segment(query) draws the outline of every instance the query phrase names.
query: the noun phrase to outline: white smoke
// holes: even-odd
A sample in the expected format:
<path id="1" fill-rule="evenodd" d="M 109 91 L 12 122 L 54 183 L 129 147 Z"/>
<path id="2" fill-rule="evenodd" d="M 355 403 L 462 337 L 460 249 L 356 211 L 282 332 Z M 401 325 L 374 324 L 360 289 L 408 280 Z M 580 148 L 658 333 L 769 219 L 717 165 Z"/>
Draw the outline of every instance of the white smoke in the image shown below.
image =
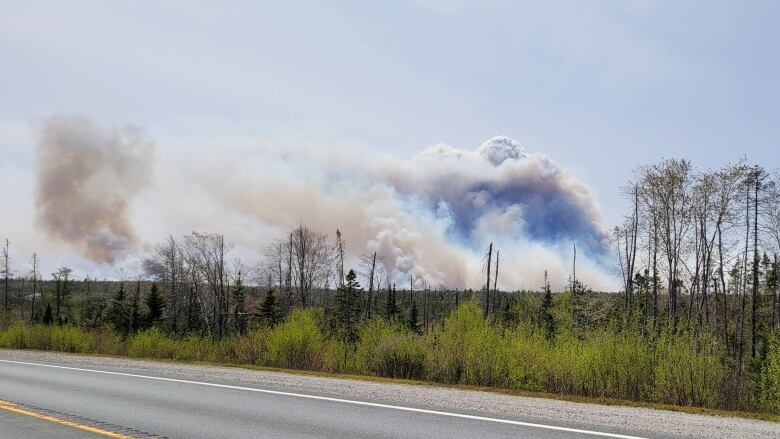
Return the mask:
<path id="1" fill-rule="evenodd" d="M 546 156 L 527 152 L 518 142 L 505 137 L 495 137 L 471 151 L 438 144 L 406 160 L 380 153 L 346 147 L 323 149 L 310 146 L 263 145 L 239 148 L 221 148 L 219 161 L 210 160 L 208 167 L 199 166 L 194 175 L 211 201 L 201 200 L 199 205 L 218 202 L 224 218 L 235 215 L 246 223 L 235 230 L 236 242 L 261 237 L 251 245 L 262 246 L 262 242 L 302 222 L 317 231 L 333 235 L 337 228 L 343 232 L 351 255 L 358 255 L 377 250 L 400 281 L 412 274 L 433 285 L 479 288 L 484 282 L 482 270 L 484 251 L 490 241 L 502 251 L 499 283 L 503 288 L 536 287 L 541 286 L 544 270 L 548 270 L 555 285 L 562 286 L 571 270 L 571 247 L 575 241 L 583 253 L 578 262 L 578 277 L 595 288 L 610 288 L 612 283 L 600 264 L 608 250 L 607 234 L 601 225 L 599 209 L 590 191 Z M 212 219 L 200 218 L 199 224 L 209 224 Z M 202 159 L 193 158 L 192 163 L 202 163 Z"/>
<path id="2" fill-rule="evenodd" d="M 406 159 L 368 150 L 342 146 L 325 148 L 309 145 L 262 144 L 222 144 L 208 149 L 186 146 L 186 154 L 167 154 L 161 148 L 154 185 L 133 203 L 142 214 L 131 216 L 130 203 L 151 180 L 152 142 L 135 129 L 102 130 L 81 119 L 59 117 L 48 121 L 42 133 L 36 202 L 39 225 L 52 236 L 72 244 L 91 260 L 109 263 L 138 252 L 137 229 L 146 244 L 174 235 L 197 230 L 223 232 L 245 258 L 257 258 L 266 244 L 301 223 L 332 238 L 337 228 L 343 232 L 353 267 L 362 255 L 376 250 L 399 282 L 411 274 L 431 285 L 461 288 L 480 288 L 484 284 L 483 263 L 485 250 L 491 241 L 501 252 L 499 286 L 506 289 L 540 287 L 545 269 L 549 272 L 554 285 L 563 286 L 571 269 L 571 246 L 575 241 L 583 254 L 578 260 L 578 277 L 595 288 L 611 288 L 613 283 L 601 264 L 608 250 L 607 235 L 600 221 L 600 211 L 589 189 L 543 154 L 527 152 L 516 140 L 498 136 L 471 150 L 439 144 Z M 141 224 L 130 224 L 133 218 L 144 218 Z"/>

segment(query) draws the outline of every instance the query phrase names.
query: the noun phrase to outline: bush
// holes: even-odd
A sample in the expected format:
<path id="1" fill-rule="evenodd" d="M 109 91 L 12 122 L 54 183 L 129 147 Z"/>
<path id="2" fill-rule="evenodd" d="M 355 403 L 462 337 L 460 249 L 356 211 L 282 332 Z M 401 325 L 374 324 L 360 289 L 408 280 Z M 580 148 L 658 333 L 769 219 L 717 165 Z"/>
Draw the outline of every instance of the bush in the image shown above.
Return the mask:
<path id="1" fill-rule="evenodd" d="M 50 326 L 38 325 L 28 326 L 21 323 L 17 323 L 10 326 L 0 333 L 0 347 L 23 349 L 30 349 L 53 350 L 72 353 L 89 353 L 93 351 L 90 334 L 74 326 Z"/>
<path id="2" fill-rule="evenodd" d="M 361 328 L 359 334 L 359 341 L 356 347 L 356 364 L 361 373 L 366 373 L 393 378 L 416 379 L 423 379 L 425 375 L 426 347 L 423 338 L 411 332 L 404 326 L 397 322 L 389 322 L 380 318 L 374 318 Z"/>
<path id="3" fill-rule="evenodd" d="M 29 328 L 21 323 L 16 323 L 3 330 L 0 334 L 0 347 L 16 349 L 24 349 L 29 348 L 28 343 L 28 336 Z"/>
<path id="4" fill-rule="evenodd" d="M 242 336 L 231 339 L 230 344 L 231 356 L 235 359 L 236 363 L 241 364 L 255 365 L 265 363 L 269 338 L 271 334 L 270 330 L 266 328 L 255 329 Z"/>
<path id="5" fill-rule="evenodd" d="M 124 344 L 121 337 L 112 326 L 106 324 L 105 326 L 95 329 L 89 331 L 89 335 L 92 341 L 92 345 L 94 352 L 107 355 L 120 355 L 124 353 Z"/>
<path id="6" fill-rule="evenodd" d="M 507 347 L 509 351 L 508 360 L 508 387 L 531 391 L 540 391 L 544 390 L 552 365 L 551 360 L 551 352 L 553 347 L 542 333 L 535 331 L 531 325 L 525 325 L 520 328 L 508 333 Z"/>
<path id="7" fill-rule="evenodd" d="M 191 335 L 183 339 L 177 341 L 174 355 L 174 359 L 180 361 L 206 361 L 209 357 L 212 347 L 213 340 L 195 335 Z"/>
<path id="8" fill-rule="evenodd" d="M 766 410 L 776 412 L 780 412 L 780 335 L 776 333 L 769 338 L 768 342 L 766 358 L 761 370 L 759 380 L 759 401 L 760 407 Z"/>
<path id="9" fill-rule="evenodd" d="M 426 361 L 428 375 L 431 380 L 439 382 L 452 383 L 460 382 L 466 371 L 466 344 L 470 342 L 474 333 L 479 331 L 489 323 L 483 318 L 482 311 L 473 299 L 462 304 L 445 319 L 442 326 L 437 328 L 430 334 L 428 342 L 429 349 Z"/>
<path id="10" fill-rule="evenodd" d="M 359 367 L 355 363 L 356 359 L 354 345 L 350 343 L 346 342 L 339 338 L 335 338 L 326 342 L 323 358 L 323 369 L 329 372 L 346 373 L 366 373 L 365 370 Z"/>
<path id="11" fill-rule="evenodd" d="M 321 310 L 311 309 L 297 309 L 291 312 L 287 320 L 276 328 L 268 340 L 268 356 L 270 363 L 278 367 L 312 370 L 319 370 L 323 364 L 322 360 L 324 343 L 319 323 L 321 315 Z"/>
<path id="12" fill-rule="evenodd" d="M 674 335 L 662 333 L 657 343 L 656 364 L 653 373 L 655 380 L 653 388 L 655 393 L 655 398 L 660 402 L 681 405 L 689 405 L 715 407 L 720 403 L 721 385 L 725 376 L 725 372 L 718 349 L 709 338 L 703 335 L 701 341 L 697 343 L 695 337 L 685 334 Z"/>
<path id="13" fill-rule="evenodd" d="M 127 339 L 126 346 L 126 350 L 127 356 L 135 358 L 176 359 L 177 343 L 157 327 L 142 331 L 131 336 Z"/>

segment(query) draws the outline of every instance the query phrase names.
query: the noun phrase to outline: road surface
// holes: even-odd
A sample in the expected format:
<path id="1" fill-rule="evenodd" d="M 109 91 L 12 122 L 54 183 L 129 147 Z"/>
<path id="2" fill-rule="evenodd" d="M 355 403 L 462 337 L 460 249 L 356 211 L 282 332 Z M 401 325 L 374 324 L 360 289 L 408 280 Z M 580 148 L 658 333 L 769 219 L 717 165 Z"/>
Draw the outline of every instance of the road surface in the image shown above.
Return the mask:
<path id="1" fill-rule="evenodd" d="M 780 424 L 731 418 L 719 418 L 634 408 L 601 406 L 432 387 L 381 383 L 247 370 L 20 351 L 0 350 L 0 402 L 0 432 L 1 437 L 97 437 L 114 434 L 118 437 L 225 438 L 248 437 L 283 438 L 578 438 L 611 437 L 615 438 L 716 437 L 780 437 Z M 55 420 L 50 423 L 34 415 L 41 413 Z M 543 418 L 535 408 L 539 406 L 551 415 Z M 3 410 L 3 404 L 11 404 L 17 411 Z M 511 410 L 513 406 L 526 408 L 525 412 Z M 66 423 L 88 427 L 80 430 Z M 645 416 L 649 422 L 636 422 Z"/>

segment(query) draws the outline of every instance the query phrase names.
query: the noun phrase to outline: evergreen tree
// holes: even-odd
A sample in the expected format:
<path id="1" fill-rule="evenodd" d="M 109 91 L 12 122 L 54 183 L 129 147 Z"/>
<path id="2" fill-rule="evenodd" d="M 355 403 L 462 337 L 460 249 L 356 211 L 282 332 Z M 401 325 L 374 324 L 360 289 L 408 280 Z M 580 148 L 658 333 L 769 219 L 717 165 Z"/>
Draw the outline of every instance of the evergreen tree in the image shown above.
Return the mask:
<path id="1" fill-rule="evenodd" d="M 547 277 L 547 273 L 545 270 L 545 279 L 543 288 L 545 293 L 541 309 L 541 320 L 545 333 L 546 338 L 549 340 L 554 340 L 556 333 L 556 324 L 555 319 L 552 313 L 553 301 L 550 285 Z"/>
<path id="2" fill-rule="evenodd" d="M 504 305 L 502 313 L 501 318 L 504 323 L 508 325 L 515 322 L 515 316 L 513 315 L 510 303 L 508 301 L 504 303 Z"/>
<path id="3" fill-rule="evenodd" d="M 239 271 L 235 286 L 234 295 L 234 320 L 236 332 L 243 335 L 246 329 L 245 312 L 245 303 L 246 299 L 240 271 Z"/>
<path id="4" fill-rule="evenodd" d="M 145 297 L 145 302 L 148 312 L 146 319 L 147 327 L 155 326 L 159 323 L 163 313 L 165 305 L 165 300 L 160 294 L 156 284 L 152 284 L 149 294 Z"/>
<path id="5" fill-rule="evenodd" d="M 127 333 L 131 334 L 139 329 L 141 323 L 140 304 L 140 281 L 137 281 L 136 285 L 136 289 L 131 301 Z"/>
<path id="6" fill-rule="evenodd" d="M 128 313 L 126 307 L 126 294 L 124 288 L 124 283 L 120 283 L 119 289 L 112 299 L 109 315 L 114 326 L 120 333 L 125 334 L 127 333 Z"/>
<path id="7" fill-rule="evenodd" d="M 362 289 L 356 278 L 355 270 L 350 270 L 345 277 L 346 282 L 337 289 L 336 298 L 336 317 L 333 321 L 337 326 L 336 331 L 344 341 L 353 342 L 357 339 L 357 330 L 361 314 L 362 296 Z"/>
<path id="8" fill-rule="evenodd" d="M 385 311 L 386 317 L 389 320 L 393 319 L 397 314 L 398 310 L 396 300 L 396 292 L 395 285 L 392 286 L 388 285 L 387 298 L 386 303 L 386 307 Z"/>
<path id="9" fill-rule="evenodd" d="M 420 326 L 419 321 L 418 310 L 416 300 L 412 300 L 411 310 L 410 308 L 409 322 L 408 320 L 410 330 L 416 333 L 420 334 Z"/>
<path id="10" fill-rule="evenodd" d="M 260 309 L 260 316 L 263 322 L 270 326 L 276 325 L 280 319 L 280 315 L 278 303 L 278 300 L 274 293 L 274 289 L 269 289 L 263 302 Z"/>
<path id="11" fill-rule="evenodd" d="M 47 303 L 47 304 L 43 318 L 43 324 L 47 325 L 51 325 L 54 322 L 53 311 L 50 303 Z"/>

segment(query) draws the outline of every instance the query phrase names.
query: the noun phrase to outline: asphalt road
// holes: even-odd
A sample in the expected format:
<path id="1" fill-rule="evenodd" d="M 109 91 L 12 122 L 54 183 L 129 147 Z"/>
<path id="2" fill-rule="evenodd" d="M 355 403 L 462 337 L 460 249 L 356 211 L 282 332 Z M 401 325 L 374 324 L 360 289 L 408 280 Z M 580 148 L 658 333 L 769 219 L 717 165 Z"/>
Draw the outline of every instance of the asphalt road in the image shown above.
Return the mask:
<path id="1" fill-rule="evenodd" d="M 80 439 L 84 438 L 99 439 L 104 436 L 77 429 L 72 427 L 54 423 L 29 416 L 0 410 L 0 437 L 7 438 L 28 438 L 37 439 L 49 438 L 68 439 Z"/>
<path id="2" fill-rule="evenodd" d="M 157 372 L 152 368 L 123 370 L 116 367 L 75 366 L 70 362 L 17 360 L 0 354 L 0 399 L 31 407 L 37 407 L 79 419 L 94 420 L 117 431 L 134 436 L 133 432 L 173 438 L 238 438 L 253 437 L 276 438 L 526 438 L 647 437 L 672 437 L 651 429 L 634 431 L 615 428 L 614 424 L 577 426 L 563 419 L 531 420 L 518 416 L 493 416 L 484 408 L 470 412 L 430 409 L 410 401 L 408 405 L 382 402 L 382 395 L 369 399 L 332 396 L 273 388 L 228 384 L 215 373 L 210 377 L 210 367 L 201 367 L 202 374 L 196 379 L 172 373 L 177 365 L 167 365 Z M 82 432 L 59 433 L 68 427 L 47 425 L 45 421 L 23 419 L 23 415 L 5 414 L 0 409 L 0 437 L 90 437 Z M 24 429 L 26 434 L 18 436 L 19 429 Z M 191 369 L 199 366 L 180 366 Z"/>

